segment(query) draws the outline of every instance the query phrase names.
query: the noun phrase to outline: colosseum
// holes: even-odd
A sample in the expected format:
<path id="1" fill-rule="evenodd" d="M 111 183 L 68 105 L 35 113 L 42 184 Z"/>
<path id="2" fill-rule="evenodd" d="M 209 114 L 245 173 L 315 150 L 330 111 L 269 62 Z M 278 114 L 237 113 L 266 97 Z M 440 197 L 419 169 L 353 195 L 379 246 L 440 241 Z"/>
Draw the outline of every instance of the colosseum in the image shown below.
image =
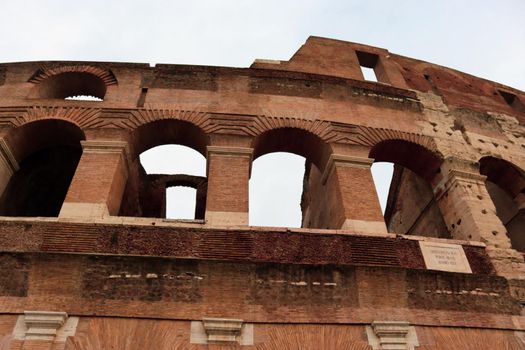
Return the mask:
<path id="1" fill-rule="evenodd" d="M 0 64 L 0 349 L 22 350 L 176 349 L 297 349 L 406 350 L 525 349 L 525 92 L 431 63 L 397 55 L 381 48 L 311 36 L 288 61 L 256 59 L 249 69 L 185 65 L 96 62 L 28 62 Z M 303 184 L 301 228 L 249 226 L 248 188 L 253 160 L 273 152 L 288 152 L 307 158 Z M 150 148 L 167 144 L 184 145 L 206 157 L 206 176 L 147 174 L 138 156 Z M 166 188 L 182 186 L 196 188 L 195 220 L 166 219 Z M 370 169 L 375 161 L 395 164 L 385 214 L 381 211 Z M 97 101 L 80 101 L 67 98 L 82 95 L 97 97 Z M 362 70 L 373 70 L 377 81 L 366 80 Z"/>

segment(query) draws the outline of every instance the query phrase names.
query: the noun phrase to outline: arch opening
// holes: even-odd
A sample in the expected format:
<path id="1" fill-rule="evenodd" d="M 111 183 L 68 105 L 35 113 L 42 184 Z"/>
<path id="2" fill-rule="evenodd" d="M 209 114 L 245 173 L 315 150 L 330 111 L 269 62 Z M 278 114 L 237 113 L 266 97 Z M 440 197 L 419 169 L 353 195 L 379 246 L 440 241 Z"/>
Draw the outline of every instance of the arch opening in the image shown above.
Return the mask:
<path id="1" fill-rule="evenodd" d="M 40 98 L 53 99 L 78 99 L 79 96 L 90 97 L 92 101 L 103 101 L 106 94 L 107 87 L 103 80 L 94 74 L 83 72 L 66 72 L 48 77 L 39 84 L 39 92 Z"/>
<path id="2" fill-rule="evenodd" d="M 120 216 L 128 216 L 179 219 L 204 219 L 207 187 L 206 172 L 206 148 L 208 144 L 208 138 L 200 128 L 188 122 L 167 119 L 148 123 L 136 129 L 131 136 L 132 154 L 134 160 L 132 164 L 132 170 L 128 179 L 120 211 Z"/>
<path id="3" fill-rule="evenodd" d="M 375 160 L 372 170 L 372 174 L 381 203 L 385 221 L 389 232 L 400 234 L 414 235 L 443 238 L 450 238 L 450 234 L 445 223 L 432 189 L 432 182 L 436 180 L 442 161 L 439 156 L 419 145 L 403 140 L 387 140 L 379 143 L 370 150 L 369 157 Z M 391 180 L 388 182 L 388 169 L 391 169 Z M 382 166 L 384 171 L 376 171 L 378 166 Z"/>
<path id="4" fill-rule="evenodd" d="M 255 160 L 259 157 L 269 153 L 280 152 L 285 152 L 295 154 L 303 157 L 315 164 L 320 169 L 324 169 L 331 152 L 329 145 L 316 135 L 303 129 L 287 127 L 267 131 L 260 135 L 254 140 L 253 145 L 254 152 L 253 159 Z"/>
<path id="5" fill-rule="evenodd" d="M 250 206 L 250 225 L 267 226 L 300 227 L 324 227 L 326 223 L 319 223 L 319 218 L 314 213 L 318 212 L 320 203 L 323 199 L 317 200 L 316 195 L 311 195 L 312 191 L 318 191 L 318 187 L 322 187 L 319 179 L 309 180 L 310 169 L 316 169 L 317 173 L 324 169 L 331 152 L 330 146 L 319 137 L 311 132 L 301 129 L 289 127 L 268 130 L 257 137 L 252 144 L 254 152 L 249 190 Z"/>
<path id="6" fill-rule="evenodd" d="M 80 141 L 85 139 L 84 133 L 75 125 L 67 121 L 50 119 L 32 122 L 12 130 L 6 137 L 6 141 L 19 165 L 19 169 L 11 176 L 0 198 L 0 215 L 9 216 L 35 216 L 52 217 L 58 215 L 72 180 L 82 153 Z"/>
<path id="7" fill-rule="evenodd" d="M 301 227 L 303 219 L 302 206 L 302 200 L 305 172 L 305 158 L 288 152 L 273 152 L 260 157 L 252 163 L 252 172 L 249 183 L 249 221 L 250 225 L 255 226 L 294 227 Z"/>
<path id="8" fill-rule="evenodd" d="M 501 159 L 493 157 L 484 157 L 479 160 L 480 166 L 480 174 L 487 176 L 486 187 L 496 209 L 496 213 L 504 225 L 506 229 L 513 248 L 521 252 L 525 252 L 525 172 L 511 163 Z"/>
<path id="9" fill-rule="evenodd" d="M 197 191 L 195 188 L 180 186 L 169 186 L 166 190 L 166 219 L 195 219 L 196 217 L 195 208 L 196 210 L 196 197 Z"/>
<path id="10" fill-rule="evenodd" d="M 394 139 L 380 142 L 373 147 L 368 156 L 376 161 L 374 162 L 387 162 L 394 163 L 409 169 L 416 174 L 430 183 L 434 180 L 436 176 L 440 171 L 442 160 L 439 156 L 420 145 L 408 141 Z"/>

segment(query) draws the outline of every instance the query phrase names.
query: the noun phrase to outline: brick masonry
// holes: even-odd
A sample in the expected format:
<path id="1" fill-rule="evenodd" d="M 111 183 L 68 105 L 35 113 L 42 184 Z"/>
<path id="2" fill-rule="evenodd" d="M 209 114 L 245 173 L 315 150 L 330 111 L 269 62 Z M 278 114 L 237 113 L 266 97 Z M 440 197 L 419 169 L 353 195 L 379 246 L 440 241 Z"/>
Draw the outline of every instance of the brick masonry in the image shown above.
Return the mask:
<path id="1" fill-rule="evenodd" d="M 494 343 L 509 349 L 525 348 L 525 271 L 523 230 L 525 181 L 525 92 L 437 65 L 393 54 L 382 48 L 311 36 L 289 61 L 257 60 L 248 68 L 80 62 L 33 62 L 0 64 L 0 267 L 0 349 L 219 349 L 240 347 L 262 349 L 372 349 L 365 329 L 374 322 L 406 324 L 420 349 L 494 349 Z M 253 160 L 272 152 L 291 152 L 307 158 L 301 202 L 303 229 L 249 227 L 249 181 Z M 149 148 L 170 142 L 197 149 L 207 160 L 207 176 L 190 183 L 200 189 L 198 220 L 176 221 L 163 219 L 165 188 L 170 181 L 187 179 L 184 174 L 150 176 L 142 169 L 138 156 Z M 239 319 L 253 327 L 253 344 L 190 344 L 190 323 L 207 318 Z M 67 339 L 46 340 L 24 339 L 23 313 L 38 315 L 55 310 L 76 320 Z M 472 274 L 427 270 L 419 241 L 449 243 L 465 255 Z M 397 164 L 384 221 L 381 214 L 369 168 L 375 160 Z M 38 193 L 35 178 L 60 181 L 60 196 Z M 100 98 L 100 102 L 63 100 L 68 95 L 88 94 Z M 83 152 L 80 157 L 62 157 L 51 150 L 63 147 Z M 374 69 L 379 82 L 364 81 L 359 65 Z M 24 204 L 31 197 L 33 206 Z"/>

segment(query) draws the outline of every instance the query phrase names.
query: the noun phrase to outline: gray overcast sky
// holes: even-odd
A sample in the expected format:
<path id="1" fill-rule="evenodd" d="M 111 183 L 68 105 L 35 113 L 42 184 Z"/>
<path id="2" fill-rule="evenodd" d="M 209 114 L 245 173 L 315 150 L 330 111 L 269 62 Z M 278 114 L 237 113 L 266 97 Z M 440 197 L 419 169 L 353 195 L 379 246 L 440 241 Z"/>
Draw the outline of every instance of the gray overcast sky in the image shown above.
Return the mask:
<path id="1" fill-rule="evenodd" d="M 423 0 L 373 1 L 184 1 L 93 1 L 80 3 L 73 1 L 4 1 L 2 6 L 0 62 L 42 60 L 82 60 L 193 64 L 247 67 L 257 58 L 288 59 L 311 34 L 382 47 L 396 53 L 436 63 L 525 90 L 525 0 L 427 1 Z M 283 200 L 268 196 L 256 201 L 269 207 L 265 211 L 252 205 L 253 216 L 250 222 L 260 224 L 263 217 L 275 220 L 266 224 L 297 226 L 297 219 L 287 220 L 295 215 L 282 210 Z M 260 176 L 267 182 L 271 181 L 272 170 L 265 169 Z M 280 159 L 279 165 L 293 163 L 291 157 Z M 260 194 L 268 194 L 269 185 L 259 190 Z M 255 166 L 263 168 L 265 159 L 261 158 Z M 295 176 L 303 165 L 295 165 Z M 285 189 L 293 189 L 292 185 L 283 184 Z M 270 169 L 276 170 L 275 164 L 270 163 Z M 290 181 L 297 187 L 296 179 Z M 294 196 L 283 190 L 288 197 Z"/>

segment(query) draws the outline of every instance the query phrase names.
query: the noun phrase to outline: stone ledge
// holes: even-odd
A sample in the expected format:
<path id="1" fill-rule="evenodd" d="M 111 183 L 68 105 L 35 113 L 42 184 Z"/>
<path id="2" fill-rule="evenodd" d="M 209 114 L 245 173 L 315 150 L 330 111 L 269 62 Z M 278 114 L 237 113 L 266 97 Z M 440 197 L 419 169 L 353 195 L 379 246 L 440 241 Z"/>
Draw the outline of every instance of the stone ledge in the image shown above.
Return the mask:
<path id="1" fill-rule="evenodd" d="M 213 318 L 203 318 L 202 321 L 191 321 L 191 330 L 190 343 L 195 344 L 225 344 L 237 343 L 240 345 L 253 345 L 253 324 L 246 324 L 243 320 L 239 319 Z"/>
<path id="2" fill-rule="evenodd" d="M 62 327 L 68 317 L 66 312 L 35 311 L 24 311 L 25 318 L 24 320 L 27 328 L 26 335 L 26 339 L 34 339 L 51 340 L 55 338 L 58 329 Z"/>
<path id="3" fill-rule="evenodd" d="M 371 326 L 367 326 L 367 334 L 369 343 L 374 350 L 414 350 L 419 344 L 415 330 L 416 329 L 407 322 L 401 321 L 373 321 Z"/>
<path id="4" fill-rule="evenodd" d="M 89 222 L 62 219 L 58 221 L 4 220 L 0 219 L 6 226 L 4 233 L 6 239 L 0 242 L 0 250 L 6 252 L 17 252 L 76 253 L 102 255 L 121 255 L 154 256 L 172 258 L 192 258 L 203 260 L 211 258 L 226 261 L 244 261 L 286 263 L 386 266 L 416 269 L 426 269 L 419 245 L 420 241 L 390 234 L 358 234 L 347 231 L 333 230 L 255 228 L 247 227 L 228 228 L 208 227 L 202 224 L 157 224 L 150 220 L 148 225 L 127 225 L 112 221 L 96 220 Z M 493 274 L 493 269 L 485 247 L 454 241 L 468 250 L 467 255 L 473 274 Z M 23 233 L 26 239 L 22 242 L 14 239 Z M 305 253 L 298 256 L 296 249 L 301 246 Z M 130 241 L 143 242 L 139 245 L 123 244 Z M 158 241 L 155 237 L 160 234 L 164 236 L 164 241 Z M 439 243 L 450 243 L 440 239 Z M 166 242 L 178 242 L 172 244 Z"/>
<path id="5" fill-rule="evenodd" d="M 41 311 L 24 311 L 24 314 L 19 316 L 12 332 L 13 338 L 19 340 L 48 341 L 64 341 L 68 336 L 72 336 L 76 333 L 79 317 L 68 317 L 67 312 Z"/>
<path id="6" fill-rule="evenodd" d="M 241 332 L 243 321 L 238 319 L 207 318 L 204 318 L 202 322 L 206 333 L 208 342 L 234 342 Z"/>

